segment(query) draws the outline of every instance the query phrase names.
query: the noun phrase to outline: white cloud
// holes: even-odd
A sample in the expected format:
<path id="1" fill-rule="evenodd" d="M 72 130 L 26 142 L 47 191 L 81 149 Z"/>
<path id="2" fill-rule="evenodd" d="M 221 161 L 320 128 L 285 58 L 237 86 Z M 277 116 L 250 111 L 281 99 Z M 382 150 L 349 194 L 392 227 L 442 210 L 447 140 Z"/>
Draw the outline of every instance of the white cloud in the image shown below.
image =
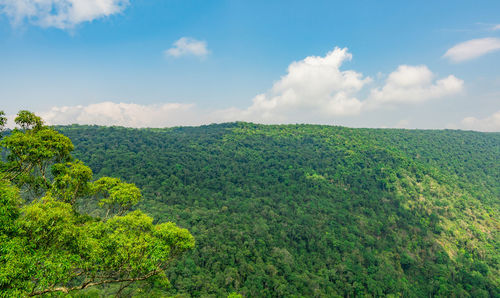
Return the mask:
<path id="1" fill-rule="evenodd" d="M 247 108 L 229 107 L 221 110 L 199 109 L 193 105 L 174 103 L 158 105 L 145 105 L 105 102 L 86 106 L 56 107 L 41 115 L 51 124 L 68 124 L 73 123 L 128 126 L 135 127 L 159 127 L 181 125 L 192 125 L 233 121 L 249 121 L 263 123 L 295 123 L 299 122 L 316 123 L 332 123 L 340 118 L 354 117 L 358 115 L 371 113 L 374 108 L 381 109 L 385 107 L 408 103 L 417 104 L 426 101 L 456 94 L 463 90 L 463 81 L 451 75 L 440 79 L 435 79 L 435 75 L 425 66 L 414 66 L 402 65 L 389 75 L 385 81 L 365 92 L 364 88 L 374 80 L 354 70 L 340 70 L 343 63 L 352 59 L 352 55 L 345 49 L 336 48 L 324 56 L 310 56 L 290 64 L 286 74 L 273 84 L 270 90 L 254 97 Z M 398 126 L 404 126 L 409 123 L 401 122 Z"/>
<path id="2" fill-rule="evenodd" d="M 67 29 L 72 28 L 76 25 L 81 23 L 90 21 L 122 12 L 129 3 L 129 0 L 0 0 L 0 12 L 6 14 L 14 25 L 19 25 L 25 21 L 43 27 L 53 27 L 61 29 Z"/>
<path id="3" fill-rule="evenodd" d="M 493 25 L 492 30 L 500 30 L 500 24 L 498 24 L 494 26 Z"/>
<path id="4" fill-rule="evenodd" d="M 242 110 L 232 108 L 221 112 L 221 116 L 230 119 L 256 120 L 264 122 L 280 122 L 285 121 L 294 115 L 312 113 L 322 117 L 353 115 L 360 113 L 362 103 L 354 95 L 372 79 L 365 77 L 360 73 L 350 70 L 343 71 L 339 69 L 343 62 L 351 60 L 353 56 L 345 49 L 336 48 L 323 57 L 311 56 L 299 61 L 294 62 L 289 65 L 287 74 L 277 81 L 267 93 L 260 94 L 253 98 L 252 105 L 246 109 Z"/>
<path id="5" fill-rule="evenodd" d="M 464 118 L 461 122 L 461 126 L 466 129 L 476 130 L 481 131 L 493 131 L 500 132 L 500 110 L 485 118 L 480 119 L 473 117 L 468 117 Z"/>
<path id="6" fill-rule="evenodd" d="M 209 53 L 206 42 L 187 37 L 183 37 L 173 43 L 173 47 L 165 51 L 165 55 L 170 56 L 177 58 L 183 56 L 191 55 L 201 57 L 206 57 Z"/>
<path id="7" fill-rule="evenodd" d="M 417 66 L 400 65 L 397 69 L 389 75 L 384 86 L 380 88 L 375 88 L 371 90 L 369 99 L 366 104 L 371 107 L 387 104 L 410 103 L 418 103 L 433 99 L 444 97 L 459 93 L 463 90 L 463 81 L 452 75 L 442 79 L 433 82 L 435 76 L 425 65 Z"/>
<path id="8" fill-rule="evenodd" d="M 463 89 L 464 82 L 452 75 L 436 80 L 434 74 L 425 66 L 414 66 L 402 65 L 389 75 L 383 86 L 372 88 L 368 96 L 363 96 L 362 89 L 373 80 L 353 70 L 341 70 L 340 68 L 344 62 L 352 59 L 352 55 L 345 49 L 336 48 L 323 57 L 311 56 L 289 65 L 287 74 L 277 81 L 268 92 L 260 94 L 253 98 L 252 105 L 245 109 L 230 108 L 219 112 L 217 119 L 258 121 L 268 123 L 279 123 L 293 121 L 310 120 L 323 122 L 333 117 L 350 116 L 357 115 L 367 110 L 400 104 L 411 103 L 415 104 L 460 93 Z"/>
<path id="9" fill-rule="evenodd" d="M 15 114 L 11 114 L 9 115 L 5 115 L 6 119 L 7 117 L 7 122 L 5 126 L 6 128 L 10 129 L 14 129 L 16 127 L 15 118 L 18 116 Z"/>
<path id="10" fill-rule="evenodd" d="M 75 123 L 82 124 L 113 125 L 129 127 L 164 127 L 182 125 L 199 125 L 204 123 L 202 115 L 196 111 L 194 105 L 190 104 L 172 103 L 157 105 L 143 105 L 128 103 L 124 103 L 103 102 L 84 106 L 73 106 L 53 107 L 50 111 L 39 113 L 42 118 L 49 124 L 71 124 Z"/>
<path id="11" fill-rule="evenodd" d="M 483 38 L 481 39 L 475 39 L 460 43 L 451 48 L 442 56 L 449 59 L 453 62 L 461 62 L 479 57 L 492 52 L 500 50 L 500 38 Z"/>

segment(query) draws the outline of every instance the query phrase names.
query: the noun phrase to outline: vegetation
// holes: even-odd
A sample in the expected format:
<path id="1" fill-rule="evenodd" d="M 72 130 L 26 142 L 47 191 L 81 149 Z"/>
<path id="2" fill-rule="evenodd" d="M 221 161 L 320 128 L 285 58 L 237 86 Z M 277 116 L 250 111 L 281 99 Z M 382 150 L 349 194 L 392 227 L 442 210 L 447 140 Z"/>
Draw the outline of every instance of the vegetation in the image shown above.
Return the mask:
<path id="1" fill-rule="evenodd" d="M 69 293 L 100 285 L 117 284 L 114 288 L 118 294 L 133 283 L 141 281 L 154 282 L 164 287 L 168 282 L 164 272 L 173 258 L 194 247 L 194 240 L 190 233 L 172 223 L 153 224 L 153 219 L 139 210 L 127 213 L 130 208 L 138 203 L 142 197 L 138 188 L 117 178 L 102 177 L 94 182 L 91 169 L 70 155 L 73 145 L 69 138 L 44 125 L 42 119 L 27 111 L 21 111 L 15 120 L 19 127 L 1 139 L 5 159 L 0 164 L 0 297 L 24 297 L 55 293 Z M 101 216 L 91 216 L 82 212 L 82 205 L 100 212 Z M 0 124 L 3 129 L 7 119 L 0 112 Z"/>
<path id="2" fill-rule="evenodd" d="M 90 166 L 98 177 L 112 176 L 137 184 L 146 196 L 137 206 L 153 215 L 158 222 L 174 221 L 190 230 L 197 239 L 197 248 L 167 268 L 166 273 L 172 284 L 167 293 L 219 297 L 239 293 L 246 297 L 310 296 L 318 297 L 353 296 L 387 296 L 422 297 L 430 296 L 461 297 L 500 297 L 500 277 L 499 207 L 500 197 L 500 133 L 379 129 L 352 129 L 340 127 L 308 125 L 269 126 L 246 123 L 163 129 L 134 129 L 77 125 L 55 128 L 71 138 L 75 146 L 75 156 Z M 92 216 L 104 216 L 94 200 L 85 200 L 78 206 Z M 138 286 L 136 294 L 145 289 Z"/>

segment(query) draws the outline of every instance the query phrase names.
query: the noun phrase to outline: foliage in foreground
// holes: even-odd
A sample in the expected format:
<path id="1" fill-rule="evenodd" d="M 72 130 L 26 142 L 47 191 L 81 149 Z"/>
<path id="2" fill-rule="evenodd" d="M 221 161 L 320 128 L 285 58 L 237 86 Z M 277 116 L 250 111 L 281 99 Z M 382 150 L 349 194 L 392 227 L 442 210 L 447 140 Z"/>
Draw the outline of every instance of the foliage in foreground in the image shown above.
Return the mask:
<path id="1" fill-rule="evenodd" d="M 167 288 L 168 284 L 164 271 L 175 257 L 194 247 L 194 239 L 190 233 L 170 222 L 155 225 L 152 218 L 139 210 L 126 213 L 143 198 L 139 190 L 134 184 L 126 183 L 117 178 L 103 177 L 93 182 L 92 171 L 80 161 L 73 159 L 69 153 L 74 149 L 70 139 L 43 124 L 42 119 L 27 111 L 21 111 L 15 121 L 20 127 L 1 140 L 5 158 L 0 165 L 0 297 L 19 297 L 41 295 L 49 293 L 69 293 L 99 285 L 118 284 L 115 288 L 118 293 L 135 282 L 144 281 L 155 282 L 157 287 Z M 101 217 L 85 215 L 79 205 L 97 202 L 93 208 L 100 211 Z M 0 124 L 5 125 L 5 118 L 0 117 Z"/>
<path id="2" fill-rule="evenodd" d="M 113 174 L 139 185 L 147 196 L 138 206 L 154 215 L 160 221 L 174 221 L 188 228 L 197 239 L 197 248 L 166 270 L 172 285 L 169 294 L 223 297 L 234 291 L 249 297 L 301 296 L 314 297 L 399 295 L 405 297 L 498 297 L 500 285 L 499 205 L 500 201 L 500 133 L 377 129 L 352 129 L 340 127 L 307 125 L 268 126 L 245 123 L 230 123 L 218 125 L 164 129 L 129 129 L 116 127 L 76 126 L 59 127 L 76 145 L 75 155 L 89 164 L 98 177 Z M 96 210 L 89 205 L 87 211 Z"/>

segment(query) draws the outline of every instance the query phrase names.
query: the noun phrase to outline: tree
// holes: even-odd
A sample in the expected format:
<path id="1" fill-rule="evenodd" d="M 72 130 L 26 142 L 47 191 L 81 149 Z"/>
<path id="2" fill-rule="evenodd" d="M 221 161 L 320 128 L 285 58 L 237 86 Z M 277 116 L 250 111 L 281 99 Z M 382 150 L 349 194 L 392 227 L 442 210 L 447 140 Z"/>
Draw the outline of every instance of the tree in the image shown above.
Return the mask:
<path id="1" fill-rule="evenodd" d="M 54 292 L 70 292 L 104 284 L 119 283 L 118 292 L 135 282 L 155 278 L 168 284 L 164 271 L 172 260 L 194 246 L 194 239 L 188 230 L 177 227 L 173 222 L 153 224 L 153 219 L 139 210 L 126 213 L 142 199 L 140 191 L 135 185 L 123 182 L 119 179 L 106 177 L 93 182 L 91 170 L 80 161 L 73 159 L 70 154 L 74 147 L 67 137 L 44 125 L 39 117 L 27 111 L 21 111 L 15 121 L 21 128 L 4 137 L 1 143 L 7 155 L 7 160 L 1 164 L 0 181 L 0 296 L 11 297 L 34 296 Z M 93 217 L 80 211 L 79 202 L 100 199 L 98 206 L 105 208 L 106 217 Z M 2 126 L 6 120 L 1 118 Z"/>
<path id="2" fill-rule="evenodd" d="M 4 111 L 0 111 L 0 132 L 3 131 L 5 125 L 7 121 L 7 117 L 6 119 Z"/>

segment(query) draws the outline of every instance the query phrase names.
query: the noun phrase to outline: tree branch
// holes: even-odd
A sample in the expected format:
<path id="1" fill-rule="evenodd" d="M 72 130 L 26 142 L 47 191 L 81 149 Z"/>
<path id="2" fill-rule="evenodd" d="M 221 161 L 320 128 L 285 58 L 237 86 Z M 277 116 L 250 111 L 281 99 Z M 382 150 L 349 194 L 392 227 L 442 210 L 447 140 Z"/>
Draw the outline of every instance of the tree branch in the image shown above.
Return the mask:
<path id="1" fill-rule="evenodd" d="M 51 288 L 43 290 L 30 293 L 28 296 L 35 296 L 44 294 L 48 293 L 57 292 L 69 293 L 71 291 L 78 290 L 82 290 L 86 288 L 99 285 L 112 283 L 129 282 L 130 284 L 137 281 L 141 281 L 149 278 L 160 273 L 162 271 L 161 267 L 154 270 L 143 276 L 134 278 L 129 278 L 110 280 L 105 280 L 96 282 L 92 282 L 73 287 L 67 288 L 69 287 L 61 287 Z"/>

